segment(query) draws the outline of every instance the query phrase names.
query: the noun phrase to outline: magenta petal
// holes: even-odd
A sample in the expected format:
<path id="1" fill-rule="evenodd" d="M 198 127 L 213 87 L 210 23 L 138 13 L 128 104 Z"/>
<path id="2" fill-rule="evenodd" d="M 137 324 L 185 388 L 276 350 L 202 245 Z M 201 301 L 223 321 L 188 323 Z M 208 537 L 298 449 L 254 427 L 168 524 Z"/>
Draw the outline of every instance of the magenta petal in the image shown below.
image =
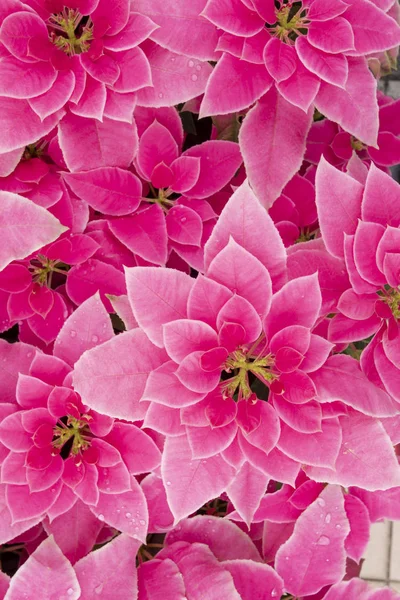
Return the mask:
<path id="1" fill-rule="evenodd" d="M 183 273 L 176 270 L 147 267 L 136 267 L 126 270 L 126 279 L 129 297 L 135 317 L 142 328 L 146 331 L 153 342 L 162 347 L 162 324 L 186 317 L 188 295 L 195 281 Z"/>
<path id="2" fill-rule="evenodd" d="M 325 244 L 329 252 L 338 257 L 344 257 L 344 241 L 343 234 L 353 234 L 356 229 L 358 219 L 361 215 L 362 185 L 348 175 L 336 169 L 322 157 L 317 170 L 316 181 L 316 200 L 321 231 Z M 335 198 L 336 211 L 332 211 L 331 207 L 332 198 Z"/>
<path id="3" fill-rule="evenodd" d="M 173 321 L 164 325 L 163 330 L 164 345 L 170 357 L 177 363 L 181 361 L 189 354 L 196 351 L 201 351 L 205 352 L 217 346 L 218 342 L 216 333 L 211 327 L 200 321 L 194 321 L 187 319 Z"/>
<path id="4" fill-rule="evenodd" d="M 92 297 L 85 301 L 78 307 L 70 318 L 64 323 L 63 327 L 58 335 L 54 345 L 54 355 L 59 357 L 72 366 L 85 351 L 98 345 L 112 338 L 114 335 L 110 318 L 101 301 L 98 293 Z"/>
<path id="5" fill-rule="evenodd" d="M 296 40 L 296 47 L 299 57 L 307 69 L 328 83 L 344 88 L 348 77 L 348 65 L 346 57 L 341 54 L 329 54 L 319 49 L 315 48 L 309 43 L 308 38 L 301 36 Z"/>
<path id="6" fill-rule="evenodd" d="M 348 556 L 357 562 L 359 562 L 364 554 L 370 537 L 370 520 L 367 508 L 360 499 L 348 493 L 345 497 L 345 508 L 350 527 L 350 532 L 345 541 L 346 552 Z"/>
<path id="7" fill-rule="evenodd" d="M 189 207 L 178 204 L 172 207 L 169 211 L 166 217 L 166 222 L 168 237 L 172 240 L 178 243 L 200 246 L 203 232 L 203 227 L 201 217 L 193 210 Z M 197 160 L 195 159 L 187 158 L 186 160 Z"/>
<path id="8" fill-rule="evenodd" d="M 341 428 L 337 419 L 324 419 L 321 425 L 321 432 L 317 432 L 312 434 L 298 432 L 292 429 L 285 424 L 282 424 L 280 438 L 278 442 L 278 448 L 289 457 L 302 463 L 325 467 L 333 468 L 339 453 L 342 439 Z"/>
<path id="9" fill-rule="evenodd" d="M 143 411 L 139 406 L 139 401 L 142 396 L 149 373 L 165 361 L 166 356 L 164 351 L 154 346 L 142 331 L 134 329 L 84 353 L 75 365 L 74 388 L 85 400 L 86 404 L 98 412 L 110 416 L 134 421 L 143 417 Z M 119 360 L 114 361 L 117 355 Z"/>
<path id="10" fill-rule="evenodd" d="M 27 589 L 34 596 L 46 598 L 52 598 L 59 597 L 60 590 L 68 590 L 68 599 L 77 600 L 81 597 L 81 591 L 76 574 L 71 564 L 64 555 L 51 536 L 43 541 L 40 545 L 33 553 L 29 559 L 25 562 L 12 579 L 7 595 L 10 600 L 16 600 L 23 597 Z"/>
<path id="11" fill-rule="evenodd" d="M 74 567 L 82 592 L 79 600 L 89 600 L 100 594 L 104 600 L 115 600 L 118 589 L 122 589 L 124 594 L 133 600 L 137 597 L 137 579 L 136 570 L 131 568 L 132 559 L 136 554 L 140 543 L 123 533 L 101 548 L 80 559 Z"/>
<path id="12" fill-rule="evenodd" d="M 220 190 L 230 181 L 242 163 L 242 158 L 238 144 L 233 142 L 218 140 L 210 140 L 186 150 L 182 156 L 187 157 L 200 158 L 200 172 L 199 177 L 194 186 L 186 192 L 186 196 L 199 199 L 206 198 Z"/>
<path id="13" fill-rule="evenodd" d="M 272 285 L 270 276 L 267 270 L 260 261 L 241 246 L 231 237 L 227 245 L 215 256 L 207 270 L 207 277 L 208 277 L 230 289 L 233 293 L 243 297 L 252 305 L 261 318 L 268 312 L 270 306 L 272 293 Z"/>
<path id="14" fill-rule="evenodd" d="M 256 597 L 255 594 L 260 594 L 259 598 L 278 597 L 283 591 L 283 581 L 272 567 L 268 565 L 256 563 L 246 560 L 224 561 L 224 567 L 229 571 L 233 578 L 235 587 L 239 593 L 242 600 L 252 600 Z"/>
<path id="15" fill-rule="evenodd" d="M 117 168 L 107 167 L 81 173 L 64 173 L 64 179 L 78 197 L 84 200 L 96 210 L 105 214 L 114 215 L 118 216 L 131 213 L 136 210 L 140 202 L 141 196 L 141 185 L 139 179 L 130 172 Z"/>
<path id="16" fill-rule="evenodd" d="M 297 520 L 292 536 L 282 545 L 277 554 L 275 563 L 278 574 L 283 578 L 285 589 L 296 596 L 309 595 L 317 592 L 326 585 L 336 583 L 341 580 L 345 572 L 346 555 L 344 545 L 345 539 L 350 530 L 344 506 L 342 491 L 338 486 L 328 486 Z"/>
<path id="17" fill-rule="evenodd" d="M 118 494 L 107 494 L 101 493 L 97 505 L 89 507 L 98 519 L 119 530 L 137 540 L 144 542 L 146 538 L 148 522 L 148 514 L 145 496 L 142 490 L 136 480 L 131 478 L 132 490 Z"/>
<path id="18" fill-rule="evenodd" d="M 156 107 L 169 107 L 199 96 L 204 92 L 207 81 L 213 68 L 208 63 L 195 60 L 190 60 L 185 56 L 171 52 L 147 40 L 142 46 L 149 62 L 151 69 L 153 87 L 144 88 L 138 91 L 138 102 L 141 106 Z"/>
<path id="19" fill-rule="evenodd" d="M 177 193 L 183 193 L 191 189 L 199 179 L 201 158 L 197 157 L 180 156 L 170 165 L 174 175 L 174 180 L 170 187 Z"/>
<path id="20" fill-rule="evenodd" d="M 247 180 L 235 191 L 226 204 L 210 237 L 205 246 L 205 266 L 207 270 L 214 257 L 227 245 L 230 235 L 241 246 L 257 258 L 268 270 L 275 288 L 281 285 L 285 268 L 286 252 L 283 243 L 271 218 L 251 189 Z M 261 226 L 255 230 L 251 225 L 256 221 Z M 198 284 L 199 279 L 197 279 L 194 290 Z"/>
<path id="21" fill-rule="evenodd" d="M 168 129 L 156 120 L 144 131 L 140 138 L 137 160 L 139 168 L 149 181 L 153 170 L 161 161 L 167 165 L 171 164 L 178 156 L 178 147 L 174 138 Z"/>
<path id="22" fill-rule="evenodd" d="M 188 406 L 195 404 L 204 398 L 205 394 L 201 394 L 188 390 L 179 380 L 175 374 L 178 367 L 173 361 L 169 361 L 154 369 L 149 375 L 143 395 L 142 400 L 156 402 L 172 408 L 178 408 Z M 214 360 L 210 363 L 210 369 L 214 370 L 216 364 L 221 364 L 225 359 L 227 355 L 226 350 L 222 356 L 218 355 L 216 358 L 218 363 Z"/>
<path id="23" fill-rule="evenodd" d="M 272 205 L 286 184 L 297 171 L 302 162 L 305 149 L 305 138 L 311 124 L 311 110 L 307 113 L 289 103 L 274 90 L 270 90 L 247 115 L 242 126 L 239 137 L 240 146 L 250 183 L 262 204 L 268 208 Z M 286 127 L 289 120 L 292 127 Z"/>
<path id="24" fill-rule="evenodd" d="M 0 255 L 0 268 L 4 268 L 13 260 L 24 258 L 35 250 L 55 240 L 66 229 L 51 213 L 19 195 L 6 192 L 0 192 L 2 208 L 0 226 L 4 230 Z"/>
<path id="25" fill-rule="evenodd" d="M 229 114 L 243 110 L 250 106 L 271 88 L 273 81 L 271 77 L 263 64 L 256 64 L 242 60 L 224 52 L 221 58 L 212 72 L 207 84 L 200 110 L 201 118 L 211 115 L 222 114 Z"/>
<path id="26" fill-rule="evenodd" d="M 296 68 L 296 54 L 293 46 L 287 45 L 277 38 L 271 37 L 269 41 L 265 46 L 263 54 L 265 65 L 269 73 L 277 83 L 286 79 L 292 75 Z"/>
<path id="27" fill-rule="evenodd" d="M 398 411 L 398 405 L 394 400 L 381 389 L 378 388 L 370 382 L 361 370 L 358 361 L 349 356 L 341 355 L 336 355 L 329 358 L 323 367 L 311 375 L 314 382 L 321 402 L 340 400 L 346 404 L 366 415 L 383 417 L 395 415 Z M 355 381 L 358 391 L 355 395 L 354 390 Z"/>
<path id="28" fill-rule="evenodd" d="M 322 22 L 311 22 L 308 34 L 308 40 L 314 47 L 327 53 L 334 54 L 344 53 L 354 49 L 354 34 L 351 26 L 346 19 L 339 16 L 334 19 Z"/>
<path id="29" fill-rule="evenodd" d="M 120 167 L 125 168 L 130 165 L 136 153 L 137 147 L 137 135 L 135 123 L 130 124 L 116 121 L 106 118 L 101 122 L 94 119 L 85 118 L 69 113 L 61 122 L 59 128 L 59 141 L 66 163 L 71 171 L 84 171 L 101 167 Z M 89 155 L 86 150 L 87 145 L 92 149 Z M 80 144 L 83 137 L 85 144 Z"/>
<path id="30" fill-rule="evenodd" d="M 30 493 L 28 486 L 14 485 L 6 485 L 6 492 L 7 505 L 9 506 L 12 517 L 14 523 L 21 522 L 41 516 L 43 516 L 56 500 L 62 485 L 60 481 L 53 488 L 54 492 L 48 489 L 43 491 Z"/>
<path id="31" fill-rule="evenodd" d="M 31 285 L 32 277 L 29 271 L 25 266 L 17 264 L 10 264 L 0 272 L 0 288 L 5 291 L 11 293 L 17 293 L 25 291 Z"/>
<path id="32" fill-rule="evenodd" d="M 185 435 L 166 439 L 161 469 L 169 505 L 176 522 L 195 511 L 210 499 L 219 495 L 226 489 L 233 477 L 235 471 L 223 459 L 219 454 L 207 459 L 190 460 L 191 450 Z"/>
<path id="33" fill-rule="evenodd" d="M 331 120 L 341 125 L 344 129 L 368 145 L 376 146 L 378 131 L 378 109 L 376 101 L 376 82 L 372 74 L 368 69 L 365 58 L 356 58 L 348 57 L 349 75 L 345 89 L 323 82 L 315 99 L 315 104 L 319 111 Z"/>
<path id="34" fill-rule="evenodd" d="M 109 227 L 116 237 L 134 253 L 139 255 L 145 260 L 158 265 L 165 265 L 168 255 L 167 243 L 168 239 L 167 230 L 164 213 L 159 205 L 155 204 L 143 210 L 132 215 L 113 220 L 109 222 Z"/>
<path id="35" fill-rule="evenodd" d="M 339 484 L 347 487 L 353 485 L 369 491 L 388 489 L 400 485 L 400 469 L 393 449 L 392 442 L 380 422 L 376 419 L 356 413 L 349 416 L 339 417 L 341 425 L 343 438 L 342 446 L 334 469 L 307 467 L 306 472 L 313 480 Z M 370 440 L 374 438 L 374 444 L 371 448 Z"/>

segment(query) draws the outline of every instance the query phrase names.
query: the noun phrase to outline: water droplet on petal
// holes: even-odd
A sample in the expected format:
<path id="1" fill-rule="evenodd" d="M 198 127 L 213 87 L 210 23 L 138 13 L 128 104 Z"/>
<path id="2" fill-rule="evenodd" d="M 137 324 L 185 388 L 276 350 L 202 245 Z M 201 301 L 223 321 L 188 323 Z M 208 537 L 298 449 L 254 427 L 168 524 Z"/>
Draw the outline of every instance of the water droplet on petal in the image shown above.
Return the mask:
<path id="1" fill-rule="evenodd" d="M 191 68 L 194 67 L 194 63 L 195 64 L 193 60 L 189 60 L 188 62 L 188 66 Z"/>
<path id="2" fill-rule="evenodd" d="M 317 545 L 326 546 L 330 544 L 330 539 L 326 536 L 322 535 L 317 541 Z"/>
<path id="3" fill-rule="evenodd" d="M 128 511 L 125 515 L 126 518 L 130 519 L 132 516 L 133 515 L 129 512 Z"/>
<path id="4" fill-rule="evenodd" d="M 191 77 L 191 79 L 193 82 L 197 81 L 198 77 L 196 74 L 192 74 Z"/>
<path id="5" fill-rule="evenodd" d="M 175 62 L 176 58 L 177 57 L 171 57 L 171 62 Z"/>
<path id="6" fill-rule="evenodd" d="M 146 524 L 145 520 L 142 519 L 139 521 L 142 526 L 144 526 Z"/>
<path id="7" fill-rule="evenodd" d="M 324 507 L 326 503 L 325 503 L 324 499 L 320 498 L 317 499 L 317 504 L 322 507 Z"/>
<path id="8" fill-rule="evenodd" d="M 71 337 L 73 338 L 76 337 L 76 331 L 72 330 L 71 329 L 70 336 Z"/>
<path id="9" fill-rule="evenodd" d="M 168 480 L 166 483 L 167 486 L 170 486 L 171 484 L 170 480 L 169 482 Z"/>
<path id="10" fill-rule="evenodd" d="M 271 592 L 271 597 L 277 597 L 278 592 L 277 591 L 274 587 Z"/>
<path id="11" fill-rule="evenodd" d="M 161 92 L 160 91 L 158 95 L 161 100 L 163 97 L 163 93 Z"/>
<path id="12" fill-rule="evenodd" d="M 103 514 L 99 514 L 98 517 L 98 518 L 100 521 L 104 521 L 105 519 L 105 518 Z"/>
<path id="13" fill-rule="evenodd" d="M 185 217 L 183 217 L 180 219 L 182 223 L 186 222 L 187 218 Z"/>
<path id="14" fill-rule="evenodd" d="M 198 71 L 201 71 L 202 67 L 199 63 L 196 67 L 197 72 Z"/>
<path id="15" fill-rule="evenodd" d="M 70 597 L 74 592 L 75 591 L 71 588 L 70 587 L 67 591 L 67 593 Z"/>
<path id="16" fill-rule="evenodd" d="M 340 528 L 341 530 L 341 526 L 342 525 L 338 524 L 334 527 L 339 530 Z"/>
<path id="17" fill-rule="evenodd" d="M 331 514 L 329 513 L 328 512 L 325 518 L 325 523 L 329 524 L 331 521 Z"/>
<path id="18" fill-rule="evenodd" d="M 92 338 L 91 337 L 93 343 L 97 343 L 99 340 L 98 336 L 97 335 L 93 335 Z"/>
<path id="19" fill-rule="evenodd" d="M 103 586 L 104 588 L 103 584 L 98 585 L 95 589 L 94 587 L 94 590 L 97 595 L 101 594 L 102 590 L 103 592 Z"/>

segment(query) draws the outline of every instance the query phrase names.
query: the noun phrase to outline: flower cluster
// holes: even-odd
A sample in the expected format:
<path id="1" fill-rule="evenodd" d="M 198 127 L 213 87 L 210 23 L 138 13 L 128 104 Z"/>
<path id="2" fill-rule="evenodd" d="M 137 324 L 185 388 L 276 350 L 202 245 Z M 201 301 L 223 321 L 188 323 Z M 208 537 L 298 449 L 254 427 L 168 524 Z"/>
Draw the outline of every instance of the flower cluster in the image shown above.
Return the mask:
<path id="1" fill-rule="evenodd" d="M 0 2 L 0 388 L 0 599 L 119 600 L 394 600 L 400 596 L 388 588 L 375 591 L 359 577 L 372 522 L 400 518 L 400 187 L 389 169 L 400 162 L 400 103 L 377 91 L 377 78 L 394 65 L 400 43 L 399 4 L 390 0 L 9 0 Z"/>

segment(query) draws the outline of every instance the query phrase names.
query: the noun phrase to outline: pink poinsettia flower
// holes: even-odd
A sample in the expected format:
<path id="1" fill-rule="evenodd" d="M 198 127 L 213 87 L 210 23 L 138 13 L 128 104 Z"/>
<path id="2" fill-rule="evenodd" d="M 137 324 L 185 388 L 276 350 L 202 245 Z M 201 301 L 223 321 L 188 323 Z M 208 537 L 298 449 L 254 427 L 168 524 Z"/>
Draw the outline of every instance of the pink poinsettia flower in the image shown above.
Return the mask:
<path id="1" fill-rule="evenodd" d="M 351 342 L 364 339 L 374 334 L 383 326 L 382 333 L 389 342 L 397 343 L 400 296 L 398 290 L 400 282 L 399 277 L 399 256 L 398 251 L 399 223 L 397 206 L 400 196 L 400 187 L 393 179 L 372 164 L 363 183 L 337 170 L 322 158 L 317 173 L 317 206 L 321 233 L 328 251 L 336 257 L 344 258 L 349 276 L 351 287 L 342 294 L 338 303 L 339 314 L 329 324 L 329 338 L 334 341 Z M 332 211 L 328 207 L 327 198 L 331 207 L 333 188 L 340 199 L 332 221 Z M 385 203 L 382 203 L 382 190 L 385 190 Z M 371 354 L 373 350 L 372 344 L 366 353 Z M 391 360 L 398 362 L 393 353 Z M 338 230 L 344 233 L 337 236 Z"/>
<path id="2" fill-rule="evenodd" d="M 182 152 L 184 133 L 179 115 L 174 108 L 142 109 L 138 111 L 137 123 L 140 137 L 137 156 L 134 162 L 137 172 L 147 191 L 150 187 L 151 193 L 144 197 L 140 180 L 133 172 L 114 167 L 108 167 L 63 174 L 65 180 L 74 193 L 97 211 L 105 215 L 109 232 L 144 264 L 165 265 L 173 252 L 197 270 L 203 270 L 203 249 L 216 221 L 216 215 L 208 200 L 228 184 L 241 164 L 242 160 L 238 144 L 226 141 L 209 141 Z M 125 262 L 126 267 L 134 264 Z"/>
<path id="3" fill-rule="evenodd" d="M 377 418 L 397 414 L 397 404 L 384 392 L 369 382 L 354 359 L 343 356 L 328 357 L 333 345 L 312 330 L 319 321 L 322 303 L 317 274 L 296 278 L 284 284 L 286 255 L 283 244 L 270 218 L 250 190 L 246 181 L 234 194 L 225 207 L 205 249 L 205 276 L 198 276 L 196 280 L 174 270 L 144 267 L 127 269 L 127 289 L 135 320 L 140 327 L 85 354 L 76 365 L 74 385 L 88 406 L 99 412 L 131 421 L 144 418 L 144 425 L 166 436 L 161 471 L 169 506 L 176 521 L 192 513 L 210 499 L 225 491 L 246 522 L 250 523 L 271 477 L 293 484 L 301 465 L 307 465 L 312 477 L 346 485 L 357 480 L 369 490 L 381 485 L 372 471 L 358 471 L 340 455 L 352 426 L 374 430 L 381 427 Z M 387 475 L 385 486 L 398 482 L 400 472 L 389 436 L 383 431 L 380 437 L 380 450 L 386 457 Z M 138 375 L 121 386 L 117 379 L 129 366 L 130 373 Z M 120 366 L 111 372 L 108 365 L 114 356 L 119 356 Z M 259 236 L 242 224 L 260 223 Z M 252 495 L 242 495 L 244 482 L 252 487 Z M 354 378 L 358 380 L 358 395 L 353 394 Z"/>
<path id="4" fill-rule="evenodd" d="M 128 0 L 111 5 L 101 0 L 71 2 L 69 6 L 55 0 L 51 1 L 28 2 L 24 11 L 18 6 L 5 12 L 0 33 L 0 39 L 5 55 L 2 65 L 0 96 L 20 99 L 28 103 L 32 111 L 43 119 L 58 111 L 69 101 L 72 111 L 81 116 L 101 118 L 105 114 L 119 120 L 127 102 L 134 108 L 136 90 L 152 85 L 150 65 L 142 50 L 138 47 L 157 26 L 148 18 L 130 11 L 130 5 Z M 30 68 L 22 79 L 18 75 L 23 72 L 27 63 Z M 128 75 L 135 70 L 135 79 Z M 118 108 L 120 100 L 123 107 Z"/>
<path id="5" fill-rule="evenodd" d="M 11 518 L 13 523 L 26 523 L 30 526 L 32 520 L 47 515 L 53 518 L 67 512 L 78 499 L 88 506 L 97 519 L 140 539 L 144 539 L 147 526 L 147 509 L 144 495 L 134 476 L 157 467 L 159 462 L 159 451 L 153 441 L 135 425 L 119 422 L 88 409 L 70 385 L 72 365 L 86 349 L 91 348 L 113 337 L 113 331 L 109 317 L 97 295 L 85 302 L 64 325 L 56 340 L 53 357 L 37 352 L 25 374 L 18 373 L 15 398 L 1 406 L 3 414 L 0 426 L 0 438 L 2 451 L 1 481 L 7 507 L 3 519 L 2 533 L 7 536 L 9 525 L 7 519 Z M 2 347 L 6 360 L 8 355 L 8 347 Z M 17 374 L 19 369 L 18 362 L 12 366 Z"/>
<path id="6" fill-rule="evenodd" d="M 1 14 L 0 42 L 3 54 L 0 81 L 1 110 L 6 115 L 3 120 L 4 132 L 8 138 L 0 147 L 0 152 L 8 152 L 33 142 L 49 132 L 64 115 L 66 106 L 77 116 L 101 120 L 105 117 L 117 121 L 132 121 L 132 114 L 140 89 L 145 92 L 139 99 L 142 104 L 149 106 L 166 106 L 185 101 L 202 93 L 211 70 L 207 63 L 196 61 L 188 72 L 187 58 L 176 55 L 151 42 L 144 42 L 158 26 L 148 17 L 132 9 L 129 0 L 92 0 L 72 1 L 65 4 L 56 0 L 32 0 L 23 5 L 6 5 Z M 166 77 L 165 63 L 174 62 Z M 18 119 L 22 127 L 17 131 L 12 125 Z M 170 76 L 174 77 L 176 85 L 170 87 Z"/>
<path id="7" fill-rule="evenodd" d="M 307 141 L 307 148 L 304 160 L 317 165 L 322 155 L 329 162 L 335 166 L 344 169 L 350 160 L 354 153 L 368 166 L 371 161 L 381 167 L 389 167 L 398 164 L 400 160 L 400 130 L 397 116 L 400 103 L 390 99 L 382 104 L 382 96 L 377 96 L 380 104 L 379 113 L 379 129 L 377 147 L 369 146 L 363 143 L 334 123 L 325 119 L 315 122 L 312 126 Z"/>
<path id="8" fill-rule="evenodd" d="M 231 522 L 215 517 L 198 516 L 182 521 L 178 527 L 167 534 L 164 547 L 152 560 L 140 564 L 138 571 L 139 600 L 154 600 L 161 591 L 164 597 L 172 600 L 181 597 L 204 598 L 208 596 L 236 600 L 250 600 L 257 596 L 267 599 L 279 598 L 283 592 L 283 583 L 281 577 L 269 566 L 263 563 L 257 548 L 248 536 Z"/>
<path id="9" fill-rule="evenodd" d="M 8 325 L 18 322 L 22 324 L 25 320 L 29 329 L 47 345 L 55 339 L 68 315 L 72 310 L 71 302 L 65 292 L 64 284 L 70 266 L 84 262 L 95 253 L 99 245 L 89 237 L 81 234 L 61 238 L 24 261 L 14 262 L 0 272 L 0 290 L 2 291 L 3 309 L 4 314 L 8 316 Z"/>
<path id="10" fill-rule="evenodd" d="M 255 0 L 250 3 L 236 0 L 232 6 L 225 0 L 210 0 L 201 14 L 215 25 L 224 30 L 217 47 L 223 54 L 208 83 L 200 114 L 216 114 L 236 111 L 246 108 L 261 96 L 275 82 L 279 91 L 288 101 L 305 110 L 314 102 L 320 112 L 340 124 L 355 135 L 359 133 L 366 143 L 376 144 L 376 107 L 373 78 L 369 73 L 365 55 L 386 50 L 400 43 L 400 29 L 394 19 L 385 13 L 390 6 L 379 7 L 367 1 L 355 0 L 348 4 L 334 4 L 321 0 L 308 1 L 303 3 L 281 2 L 277 7 L 272 1 L 265 3 Z M 347 110 L 349 96 L 358 106 L 357 115 Z M 242 74 L 245 84 L 238 88 L 238 74 Z M 234 77 L 236 85 L 231 88 L 231 93 L 225 93 Z M 251 84 L 247 83 L 249 79 L 249 69 L 254 71 Z M 358 17 L 361 10 L 363 15 L 363 22 L 361 26 Z M 226 90 L 221 100 L 222 85 Z M 372 28 L 375 36 L 368 35 Z M 332 103 L 332 93 L 336 99 Z"/>

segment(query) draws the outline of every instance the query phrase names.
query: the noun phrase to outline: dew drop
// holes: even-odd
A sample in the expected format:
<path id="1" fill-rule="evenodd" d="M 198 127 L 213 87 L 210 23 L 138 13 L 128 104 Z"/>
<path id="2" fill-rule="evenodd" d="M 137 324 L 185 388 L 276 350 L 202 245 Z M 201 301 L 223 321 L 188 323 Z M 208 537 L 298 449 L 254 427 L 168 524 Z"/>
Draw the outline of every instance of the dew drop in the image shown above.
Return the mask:
<path id="1" fill-rule="evenodd" d="M 193 60 L 189 60 L 188 62 L 188 66 L 191 68 L 194 67 L 194 63 L 195 64 Z"/>
<path id="2" fill-rule="evenodd" d="M 185 217 L 183 217 L 180 219 L 182 223 L 186 222 L 187 218 Z"/>
<path id="3" fill-rule="evenodd" d="M 101 594 L 103 590 L 103 584 L 101 584 L 97 586 L 94 590 L 97 595 Z"/>
<path id="4" fill-rule="evenodd" d="M 317 545 L 326 546 L 330 544 L 330 539 L 326 536 L 322 535 L 317 541 Z"/>
<path id="5" fill-rule="evenodd" d="M 278 592 L 277 591 L 274 587 L 271 592 L 271 597 L 277 597 Z"/>
<path id="6" fill-rule="evenodd" d="M 67 591 L 67 593 L 70 597 L 74 592 L 75 591 L 71 588 L 70 587 Z"/>
<path id="7" fill-rule="evenodd" d="M 28 352 L 27 354 L 27 358 L 30 358 L 32 356 L 32 352 Z"/>
<path id="8" fill-rule="evenodd" d="M 121 511 L 119 510 L 121 509 L 118 509 L 116 511 L 118 515 Z"/>
<path id="9" fill-rule="evenodd" d="M 99 514 L 98 517 L 98 518 L 100 521 L 104 521 L 105 519 L 105 518 L 103 514 Z"/>
<path id="10" fill-rule="evenodd" d="M 339 530 L 340 528 L 341 530 L 341 526 L 342 525 L 338 524 L 334 527 Z"/>
<path id="11" fill-rule="evenodd" d="M 191 75 L 191 79 L 193 82 L 197 81 L 198 77 L 195 73 Z"/>
<path id="12" fill-rule="evenodd" d="M 176 58 L 177 57 L 171 57 L 171 62 L 175 62 Z"/>
<path id="13" fill-rule="evenodd" d="M 285 560 L 288 561 L 289 559 L 288 555 L 287 557 L 286 555 Z"/>
<path id="14" fill-rule="evenodd" d="M 329 513 L 328 512 L 325 518 L 325 523 L 329 524 L 331 521 L 331 514 Z"/>
<path id="15" fill-rule="evenodd" d="M 97 335 L 93 335 L 91 339 L 93 343 L 97 343 L 99 340 L 98 336 Z"/>
<path id="16" fill-rule="evenodd" d="M 170 486 L 171 484 L 170 480 L 169 482 L 168 480 L 166 483 L 167 486 Z"/>
<path id="17" fill-rule="evenodd" d="M 131 536 L 135 539 L 138 539 L 138 536 L 135 534 L 134 534 Z"/>
<path id="18" fill-rule="evenodd" d="M 76 332 L 75 330 L 71 330 L 70 335 L 70 337 L 75 338 L 76 336 Z"/>
<path id="19" fill-rule="evenodd" d="M 196 67 L 196 69 L 197 71 L 201 71 L 202 67 L 202 66 L 198 64 Z"/>
<path id="20" fill-rule="evenodd" d="M 139 521 L 142 526 L 144 526 L 146 524 L 145 520 L 142 519 Z"/>
<path id="21" fill-rule="evenodd" d="M 325 502 L 322 498 L 318 498 L 317 500 L 317 504 L 322 507 L 324 507 L 326 503 Z"/>
<path id="22" fill-rule="evenodd" d="M 163 93 L 161 92 L 160 91 L 158 95 L 159 97 L 160 98 L 162 99 L 163 97 Z"/>
<path id="23" fill-rule="evenodd" d="M 132 515 L 130 512 L 127 512 L 125 515 L 126 518 L 129 519 L 133 516 Z"/>

